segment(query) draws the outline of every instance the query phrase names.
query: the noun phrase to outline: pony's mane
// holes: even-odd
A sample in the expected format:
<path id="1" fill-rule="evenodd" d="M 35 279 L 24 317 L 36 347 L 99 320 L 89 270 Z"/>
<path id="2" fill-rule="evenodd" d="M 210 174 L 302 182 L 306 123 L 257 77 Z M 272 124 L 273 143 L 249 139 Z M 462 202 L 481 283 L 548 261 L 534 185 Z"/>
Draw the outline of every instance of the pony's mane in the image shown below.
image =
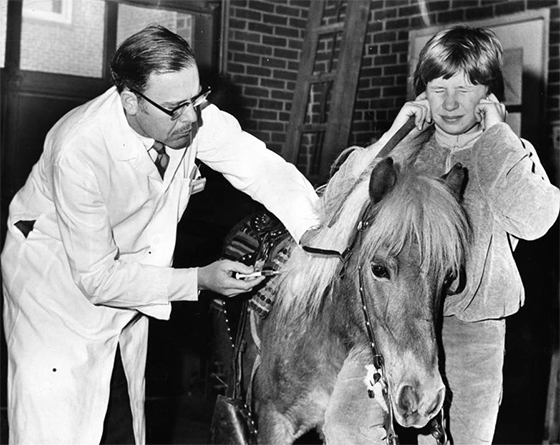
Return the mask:
<path id="1" fill-rule="evenodd" d="M 372 208 L 375 220 L 363 235 L 363 248 L 352 254 L 359 255 L 358 264 L 365 258 L 371 259 L 375 251 L 382 245 L 396 256 L 402 249 L 406 240 L 416 240 L 420 248 L 422 267 L 438 268 L 435 273 L 445 273 L 441 269 L 450 267 L 458 270 L 463 262 L 469 231 L 466 217 L 460 205 L 443 182 L 435 178 L 416 174 L 410 168 L 399 174 L 395 187 L 382 201 Z M 369 201 L 369 179 L 373 168 L 379 161 L 372 150 L 354 147 L 347 159 L 321 192 L 320 207 L 321 228 L 310 242 L 311 247 L 334 250 L 341 253 L 351 244 L 356 235 L 358 220 Z M 298 317 L 311 318 L 317 314 L 333 283 L 340 275 L 342 263 L 337 256 L 311 255 L 296 247 L 285 266 L 288 272 L 279 286 L 281 297 L 277 299 L 277 310 L 280 317 Z"/>

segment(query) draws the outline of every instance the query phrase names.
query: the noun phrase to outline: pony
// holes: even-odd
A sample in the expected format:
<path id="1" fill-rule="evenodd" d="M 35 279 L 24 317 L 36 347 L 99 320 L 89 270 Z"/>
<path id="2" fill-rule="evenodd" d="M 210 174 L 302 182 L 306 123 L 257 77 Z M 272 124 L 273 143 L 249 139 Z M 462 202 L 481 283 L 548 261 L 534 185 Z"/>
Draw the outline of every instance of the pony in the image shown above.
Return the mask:
<path id="1" fill-rule="evenodd" d="M 274 305 L 266 318 L 250 313 L 250 326 L 245 329 L 254 333 L 248 350 L 243 378 L 258 430 L 258 444 L 290 444 L 308 431 L 315 429 L 330 443 L 354 443 L 350 437 L 338 440 L 325 426 L 326 419 L 339 417 L 333 394 L 341 394 L 339 372 L 353 359 L 364 371 L 360 384 L 366 397 L 359 410 L 370 410 L 376 402 L 381 406 L 388 437 L 394 433 L 391 426 L 393 418 L 404 427 L 423 427 L 443 409 L 445 387 L 439 371 L 437 334 L 444 294 L 456 291 L 471 235 L 468 220 L 459 200 L 467 177 L 466 170 L 457 164 L 442 179 L 418 174 L 404 162 L 398 163 L 391 157 L 372 160 L 371 150 L 354 149 L 321 192 L 319 212 L 322 220 L 306 250 L 294 245 L 279 275 L 269 280 L 267 286 L 275 295 Z M 252 354 L 257 354 L 256 363 L 250 370 L 247 364 Z"/>

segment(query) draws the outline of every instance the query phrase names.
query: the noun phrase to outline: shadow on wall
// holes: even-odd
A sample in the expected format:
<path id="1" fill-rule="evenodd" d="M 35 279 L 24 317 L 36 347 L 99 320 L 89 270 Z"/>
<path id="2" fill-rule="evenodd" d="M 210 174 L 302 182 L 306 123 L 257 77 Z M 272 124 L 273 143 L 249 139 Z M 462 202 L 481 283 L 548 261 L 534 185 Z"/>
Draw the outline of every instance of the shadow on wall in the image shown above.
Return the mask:
<path id="1" fill-rule="evenodd" d="M 247 130 L 247 126 L 251 124 L 249 120 L 250 114 L 248 107 L 245 106 L 245 101 L 242 96 L 240 88 L 229 80 L 229 78 L 215 73 L 207 72 L 201 69 L 200 76 L 204 83 L 208 84 L 212 88 L 212 92 L 209 97 L 209 101 L 216 105 L 222 110 L 227 112 L 235 117 L 240 122 L 242 129 Z"/>

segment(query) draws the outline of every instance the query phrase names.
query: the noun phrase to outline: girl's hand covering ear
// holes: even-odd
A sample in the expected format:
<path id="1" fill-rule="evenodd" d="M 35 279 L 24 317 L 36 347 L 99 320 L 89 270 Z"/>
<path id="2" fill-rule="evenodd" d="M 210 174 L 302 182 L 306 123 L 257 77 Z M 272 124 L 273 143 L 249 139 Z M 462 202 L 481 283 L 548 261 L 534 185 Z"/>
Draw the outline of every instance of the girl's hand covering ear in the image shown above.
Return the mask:
<path id="1" fill-rule="evenodd" d="M 485 98 L 481 99 L 477 106 L 475 108 L 475 116 L 478 122 L 480 122 L 485 131 L 497 123 L 505 122 L 507 115 L 506 106 L 498 101 L 497 97 L 493 94 L 491 94 Z"/>
<path id="2" fill-rule="evenodd" d="M 399 128 L 407 122 L 410 117 L 414 116 L 416 126 L 420 131 L 432 123 L 432 117 L 429 103 L 424 92 L 421 94 L 413 101 L 406 102 L 397 116 L 393 125 Z"/>

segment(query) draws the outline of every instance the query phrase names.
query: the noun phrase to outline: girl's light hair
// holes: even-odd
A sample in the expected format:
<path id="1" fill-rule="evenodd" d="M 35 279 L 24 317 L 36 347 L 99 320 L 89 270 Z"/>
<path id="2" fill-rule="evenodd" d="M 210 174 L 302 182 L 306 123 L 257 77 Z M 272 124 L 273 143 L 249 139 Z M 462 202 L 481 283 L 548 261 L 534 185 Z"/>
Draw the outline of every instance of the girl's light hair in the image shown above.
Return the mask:
<path id="1" fill-rule="evenodd" d="M 448 79 L 460 71 L 463 71 L 474 85 L 483 85 L 488 87 L 490 93 L 494 93 L 499 100 L 503 100 L 504 89 L 502 71 L 503 47 L 492 30 L 480 28 L 473 28 L 465 26 L 458 26 L 435 33 L 419 53 L 419 61 L 416 67 L 413 78 L 414 89 L 417 96 L 425 91 L 428 82 L 441 77 Z"/>

